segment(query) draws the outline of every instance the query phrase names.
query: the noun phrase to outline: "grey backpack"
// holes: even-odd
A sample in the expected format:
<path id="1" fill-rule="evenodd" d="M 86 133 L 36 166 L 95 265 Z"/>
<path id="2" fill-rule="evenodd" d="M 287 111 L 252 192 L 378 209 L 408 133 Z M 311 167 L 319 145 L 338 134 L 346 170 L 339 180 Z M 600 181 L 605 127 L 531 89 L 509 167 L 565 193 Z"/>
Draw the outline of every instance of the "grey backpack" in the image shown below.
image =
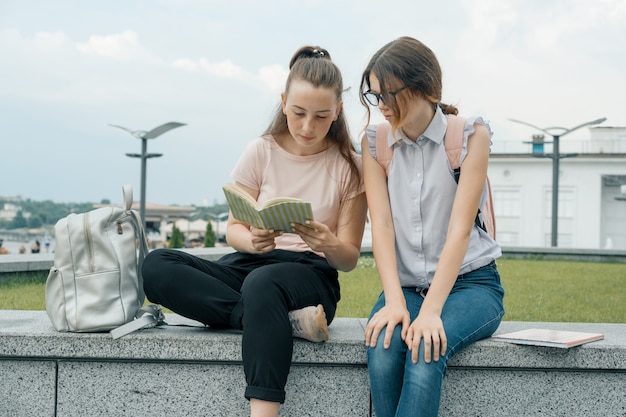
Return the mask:
<path id="1" fill-rule="evenodd" d="M 94 332 L 109 331 L 132 321 L 140 314 L 145 298 L 141 273 L 142 262 L 148 251 L 147 242 L 141 219 L 131 208 L 133 198 L 131 185 L 124 185 L 123 189 L 124 207 L 104 207 L 80 214 L 71 214 L 57 222 L 55 227 L 56 246 L 53 265 L 47 278 L 45 296 L 47 314 L 56 330 L 63 332 Z"/>

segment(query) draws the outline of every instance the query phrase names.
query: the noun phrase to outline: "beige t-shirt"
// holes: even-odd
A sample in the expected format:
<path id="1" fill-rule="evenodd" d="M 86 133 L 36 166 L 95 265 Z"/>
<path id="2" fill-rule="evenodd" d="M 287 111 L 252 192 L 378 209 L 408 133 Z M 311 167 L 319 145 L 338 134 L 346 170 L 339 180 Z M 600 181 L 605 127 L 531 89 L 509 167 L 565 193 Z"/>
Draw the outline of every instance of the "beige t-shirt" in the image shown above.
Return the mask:
<path id="1" fill-rule="evenodd" d="M 314 219 L 327 225 L 333 233 L 337 234 L 337 222 L 341 202 L 355 197 L 364 191 L 363 182 L 359 184 L 358 190 L 346 192 L 350 182 L 351 172 L 348 164 L 343 158 L 335 145 L 315 155 L 299 156 L 288 153 L 277 144 L 272 136 L 264 136 L 255 139 L 247 145 L 241 157 L 231 173 L 231 177 L 236 181 L 246 186 L 259 191 L 258 202 L 262 203 L 268 199 L 276 197 L 290 197 L 302 199 L 312 204 Z M 276 248 L 298 252 L 311 251 L 310 247 L 296 234 L 285 233 L 276 239 Z M 361 169 L 361 156 L 355 153 L 354 155 L 357 166 Z M 321 256 L 325 256 L 317 252 Z"/>

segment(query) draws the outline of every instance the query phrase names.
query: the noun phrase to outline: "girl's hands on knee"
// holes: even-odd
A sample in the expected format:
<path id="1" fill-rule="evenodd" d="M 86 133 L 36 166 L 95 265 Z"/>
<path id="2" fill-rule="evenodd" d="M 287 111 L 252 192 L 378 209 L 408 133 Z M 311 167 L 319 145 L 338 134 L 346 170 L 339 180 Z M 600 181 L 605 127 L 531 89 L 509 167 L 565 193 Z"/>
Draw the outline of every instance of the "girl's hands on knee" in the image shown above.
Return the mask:
<path id="1" fill-rule="evenodd" d="M 250 241 L 252 250 L 249 252 L 255 254 L 262 254 L 267 253 L 275 249 L 276 245 L 275 242 L 275 238 L 283 233 L 278 231 L 259 229 L 250 226 L 251 239 Z"/>
<path id="2" fill-rule="evenodd" d="M 402 340 L 406 339 L 407 332 L 410 322 L 410 316 L 408 311 L 405 306 L 388 304 L 374 314 L 367 324 L 365 331 L 365 338 L 366 346 L 375 347 L 381 333 L 384 328 L 384 337 L 383 346 L 385 349 L 389 348 L 396 325 L 401 325 L 401 336 Z"/>
<path id="3" fill-rule="evenodd" d="M 424 346 L 424 362 L 430 363 L 432 355 L 433 361 L 438 361 L 440 356 L 444 356 L 447 350 L 447 340 L 442 320 L 439 315 L 430 313 L 421 312 L 409 327 L 405 341 L 412 354 L 412 362 L 417 364 L 420 341 L 423 340 Z"/>

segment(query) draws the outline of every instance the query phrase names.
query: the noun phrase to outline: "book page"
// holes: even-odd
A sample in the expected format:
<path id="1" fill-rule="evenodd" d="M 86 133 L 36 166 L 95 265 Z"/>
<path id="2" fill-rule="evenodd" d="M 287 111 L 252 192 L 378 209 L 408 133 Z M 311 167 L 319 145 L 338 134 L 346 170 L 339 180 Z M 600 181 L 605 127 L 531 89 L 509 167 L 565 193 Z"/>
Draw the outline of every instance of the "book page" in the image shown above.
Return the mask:
<path id="1" fill-rule="evenodd" d="M 302 200 L 297 198 L 285 197 L 277 197 L 266 200 L 259 208 L 258 204 L 257 206 L 260 210 L 273 206 L 282 204 L 283 203 L 306 203 Z"/>
<path id="2" fill-rule="evenodd" d="M 252 207 L 257 208 L 257 202 L 246 190 L 234 183 L 228 183 L 223 186 L 224 191 L 228 190 L 230 192 L 237 194 L 241 198 L 245 199 Z"/>
<path id="3" fill-rule="evenodd" d="M 234 217 L 239 220 L 257 228 L 264 229 L 266 228 L 262 219 L 256 208 L 254 199 L 247 193 L 239 187 L 234 184 L 228 183 L 223 189 L 226 198 L 230 209 Z"/>
<path id="4" fill-rule="evenodd" d="M 308 220 L 313 220 L 313 213 L 311 204 L 300 199 L 287 197 L 278 197 L 267 200 L 260 211 L 257 208 L 257 202 L 245 190 L 233 183 L 229 183 L 222 187 L 232 213 L 235 218 L 257 228 L 279 230 L 287 233 L 291 233 L 291 223 L 303 224 Z"/>
<path id="5" fill-rule="evenodd" d="M 492 336 L 493 339 L 511 343 L 567 348 L 594 341 L 603 339 L 604 335 L 600 333 L 593 333 L 543 329 L 527 329 L 525 330 Z"/>
<path id="6" fill-rule="evenodd" d="M 278 202 L 260 211 L 260 214 L 264 223 L 269 229 L 280 230 L 287 233 L 291 232 L 291 223 L 304 224 L 308 220 L 312 220 L 313 216 L 311 204 L 301 201 L 285 201 L 278 203 Z"/>

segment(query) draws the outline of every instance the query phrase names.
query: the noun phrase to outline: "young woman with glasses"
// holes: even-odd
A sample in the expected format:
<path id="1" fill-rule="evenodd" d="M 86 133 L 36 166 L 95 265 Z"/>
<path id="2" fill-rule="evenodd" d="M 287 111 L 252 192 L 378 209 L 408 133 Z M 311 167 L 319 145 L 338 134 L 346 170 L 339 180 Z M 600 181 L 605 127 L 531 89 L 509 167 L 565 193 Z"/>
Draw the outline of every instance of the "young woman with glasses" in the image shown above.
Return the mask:
<path id="1" fill-rule="evenodd" d="M 361 82 L 362 102 L 370 116 L 369 106 L 377 107 L 391 126 L 385 145 L 394 148 L 388 174 L 376 159 L 376 125 L 368 126 L 362 142 L 365 185 L 372 226 L 373 251 L 383 290 L 372 310 L 365 332 L 369 373 L 374 407 L 377 417 L 404 416 L 434 416 L 438 414 L 442 382 L 449 358 L 461 349 L 477 340 L 490 336 L 498 327 L 503 315 L 503 290 L 494 260 L 501 255 L 500 247 L 475 221 L 480 202 L 486 197 L 486 175 L 492 133 L 488 123 L 481 117 L 468 118 L 464 124 L 461 173 L 457 184 L 452 174 L 443 142 L 450 114 L 457 115 L 457 108 L 441 103 L 442 79 L 440 66 L 433 52 L 421 42 L 409 37 L 402 37 L 387 44 L 374 54 L 363 73 Z"/>
<path id="2" fill-rule="evenodd" d="M 361 171 L 361 161 L 353 146 L 342 108 L 343 83 L 341 74 L 325 49 L 307 46 L 299 49 L 291 59 L 289 76 L 273 121 L 261 138 L 256 138 L 247 146 L 231 174 L 236 183 L 261 203 L 273 197 L 296 197 L 312 203 L 313 218 L 304 225 L 294 224 L 290 233 L 258 229 L 229 216 L 226 241 L 237 251 L 213 263 L 180 251 L 162 249 L 151 252 L 144 261 L 143 272 L 145 291 L 148 298 L 182 315 L 199 321 L 213 328 L 230 328 L 243 330 L 242 354 L 247 386 L 244 396 L 250 400 L 251 416 L 277 416 L 281 405 L 285 400 L 285 386 L 291 363 L 294 336 L 320 343 L 328 339 L 328 325 L 334 317 L 340 294 L 337 270 L 348 271 L 357 266 L 367 210 Z"/>

